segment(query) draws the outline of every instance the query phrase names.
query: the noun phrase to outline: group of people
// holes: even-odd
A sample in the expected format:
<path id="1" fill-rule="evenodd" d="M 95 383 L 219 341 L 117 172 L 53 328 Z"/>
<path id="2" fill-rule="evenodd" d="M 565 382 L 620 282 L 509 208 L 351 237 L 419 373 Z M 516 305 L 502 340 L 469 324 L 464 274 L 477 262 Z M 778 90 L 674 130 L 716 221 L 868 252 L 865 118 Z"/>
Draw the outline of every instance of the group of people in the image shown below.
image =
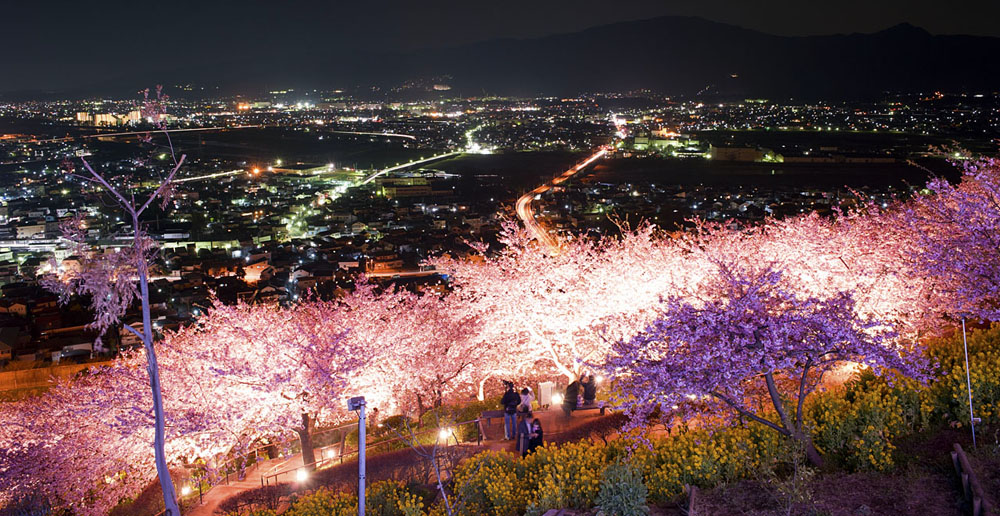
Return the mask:
<path id="1" fill-rule="evenodd" d="M 513 383 L 505 381 L 506 390 L 501 400 L 504 412 L 504 426 L 505 440 L 516 440 L 515 449 L 525 456 L 543 444 L 543 431 L 541 421 L 532 415 L 532 404 L 534 396 L 530 388 L 524 387 L 519 394 L 515 391 Z"/>
<path id="2" fill-rule="evenodd" d="M 584 405 L 592 405 L 596 403 L 597 386 L 597 382 L 593 375 L 582 375 L 579 380 L 575 380 L 567 386 L 564 397 L 562 407 L 567 417 L 578 407 L 580 398 L 582 396 Z"/>
<path id="3" fill-rule="evenodd" d="M 532 415 L 532 403 L 535 399 L 532 390 L 528 387 L 522 388 L 519 394 L 516 390 L 513 383 L 509 381 L 504 381 L 505 391 L 501 401 L 504 413 L 504 440 L 516 440 L 515 447 L 524 456 L 543 444 L 543 431 L 541 421 Z M 597 381 L 593 375 L 587 374 L 572 382 L 567 386 L 562 405 L 562 409 L 568 418 L 579 405 L 581 396 L 584 405 L 592 405 L 596 404 L 597 386 Z"/>

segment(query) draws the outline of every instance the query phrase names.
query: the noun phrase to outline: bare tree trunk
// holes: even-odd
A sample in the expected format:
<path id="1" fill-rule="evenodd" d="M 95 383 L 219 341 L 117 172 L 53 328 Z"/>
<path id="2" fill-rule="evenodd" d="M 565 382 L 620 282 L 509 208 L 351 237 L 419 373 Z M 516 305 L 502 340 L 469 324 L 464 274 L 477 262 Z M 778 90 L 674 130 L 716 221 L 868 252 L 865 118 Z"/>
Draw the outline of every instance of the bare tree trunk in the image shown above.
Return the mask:
<path id="1" fill-rule="evenodd" d="M 314 449 L 312 444 L 310 431 L 311 423 L 309 415 L 305 411 L 302 415 L 302 427 L 295 429 L 299 436 L 301 447 L 301 453 L 304 466 L 311 471 L 316 469 L 316 459 Z"/>
<path id="2" fill-rule="evenodd" d="M 165 419 L 158 365 L 153 341 L 148 282 L 148 264 L 146 263 L 138 216 L 133 214 L 134 240 L 134 246 L 139 255 L 137 261 L 137 270 L 139 278 L 143 326 L 143 342 L 147 360 L 147 367 L 152 395 L 155 420 L 154 444 L 155 464 L 165 504 L 165 515 L 170 516 L 181 516 L 177 503 L 175 490 L 170 476 L 165 453 Z"/>

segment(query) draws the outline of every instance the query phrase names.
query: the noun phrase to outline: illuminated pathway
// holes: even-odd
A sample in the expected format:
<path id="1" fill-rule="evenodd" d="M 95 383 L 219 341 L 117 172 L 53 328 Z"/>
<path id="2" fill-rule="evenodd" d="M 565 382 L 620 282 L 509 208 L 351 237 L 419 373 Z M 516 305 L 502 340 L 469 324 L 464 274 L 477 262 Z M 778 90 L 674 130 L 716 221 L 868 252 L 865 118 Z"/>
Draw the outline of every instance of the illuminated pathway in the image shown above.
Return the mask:
<path id="1" fill-rule="evenodd" d="M 550 190 L 554 186 L 560 184 L 605 155 L 607 150 L 602 148 L 584 160 L 554 179 L 550 183 L 546 183 L 521 196 L 516 203 L 516 213 L 538 242 L 554 251 L 558 250 L 558 243 L 555 238 L 546 231 L 537 221 L 532 203 L 536 198 Z"/>

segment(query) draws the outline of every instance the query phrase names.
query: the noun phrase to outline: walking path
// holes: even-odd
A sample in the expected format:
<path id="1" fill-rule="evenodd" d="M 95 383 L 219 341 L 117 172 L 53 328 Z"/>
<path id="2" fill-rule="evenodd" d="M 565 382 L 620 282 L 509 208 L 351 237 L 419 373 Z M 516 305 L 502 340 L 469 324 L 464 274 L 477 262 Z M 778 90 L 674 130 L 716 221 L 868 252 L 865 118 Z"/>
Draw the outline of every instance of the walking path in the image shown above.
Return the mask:
<path id="1" fill-rule="evenodd" d="M 202 495 L 202 504 L 195 507 L 191 510 L 186 512 L 186 516 L 213 516 L 220 503 L 228 498 L 240 493 L 262 487 L 262 478 L 278 472 L 299 467 L 303 464 L 301 454 L 296 454 L 289 457 L 274 459 L 262 462 L 246 474 L 245 479 L 217 485 Z M 188 496 L 197 496 L 196 493 Z"/>
<path id="2" fill-rule="evenodd" d="M 301 454 L 296 454 L 291 456 L 264 461 L 248 471 L 244 479 L 216 485 L 202 495 L 202 504 L 184 512 L 185 516 L 214 516 L 220 504 L 229 497 L 261 487 L 263 478 L 271 477 L 276 473 L 297 469 L 303 465 Z M 546 436 L 546 441 L 557 440 L 560 434 L 587 424 L 600 417 L 598 410 L 575 412 L 568 420 L 560 409 L 535 411 L 534 416 L 540 419 Z M 483 423 L 484 433 L 482 445 L 483 449 L 515 452 L 515 441 L 503 440 L 503 418 L 497 418 L 488 423 Z M 296 480 L 287 474 L 279 478 L 279 482 L 291 482 Z M 323 457 L 322 449 L 316 449 L 316 457 Z M 197 493 L 192 493 L 190 497 L 198 497 Z M 274 485 L 274 479 L 270 479 L 269 483 Z"/>

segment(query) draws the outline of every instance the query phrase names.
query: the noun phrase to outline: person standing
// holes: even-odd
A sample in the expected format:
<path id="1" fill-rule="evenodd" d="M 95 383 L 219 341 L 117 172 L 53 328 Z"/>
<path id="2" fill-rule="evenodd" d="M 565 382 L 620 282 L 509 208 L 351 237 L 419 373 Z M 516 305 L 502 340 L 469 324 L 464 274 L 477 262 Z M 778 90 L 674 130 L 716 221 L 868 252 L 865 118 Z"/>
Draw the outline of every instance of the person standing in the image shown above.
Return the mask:
<path id="1" fill-rule="evenodd" d="M 532 412 L 526 412 L 518 414 L 518 422 L 516 436 L 517 441 L 515 445 L 515 449 L 520 452 L 523 458 L 527 454 L 530 443 L 530 438 L 532 431 Z"/>
<path id="2" fill-rule="evenodd" d="M 597 384 L 593 375 L 587 375 L 584 382 L 582 383 L 583 391 L 583 400 L 585 405 L 592 405 L 596 403 L 596 398 Z"/>
<path id="3" fill-rule="evenodd" d="M 543 431 L 540 419 L 536 418 L 532 421 L 531 432 L 529 435 L 529 439 L 527 447 L 527 450 L 524 455 L 533 451 L 544 444 L 544 439 Z"/>
<path id="4" fill-rule="evenodd" d="M 571 416 L 573 410 L 577 408 L 581 387 L 579 381 L 575 380 L 567 386 L 563 403 L 563 409 L 567 418 Z"/>
<path id="5" fill-rule="evenodd" d="M 532 403 L 534 399 L 534 396 L 530 388 L 524 387 L 520 393 L 520 403 L 518 407 L 518 412 L 523 413 L 530 413 L 532 408 Z"/>
<path id="6" fill-rule="evenodd" d="M 509 440 L 514 438 L 515 431 L 517 407 L 520 403 L 521 399 L 517 392 L 514 389 L 513 382 L 505 381 L 506 390 L 500 402 L 504 412 L 504 424 L 505 440 Z"/>

